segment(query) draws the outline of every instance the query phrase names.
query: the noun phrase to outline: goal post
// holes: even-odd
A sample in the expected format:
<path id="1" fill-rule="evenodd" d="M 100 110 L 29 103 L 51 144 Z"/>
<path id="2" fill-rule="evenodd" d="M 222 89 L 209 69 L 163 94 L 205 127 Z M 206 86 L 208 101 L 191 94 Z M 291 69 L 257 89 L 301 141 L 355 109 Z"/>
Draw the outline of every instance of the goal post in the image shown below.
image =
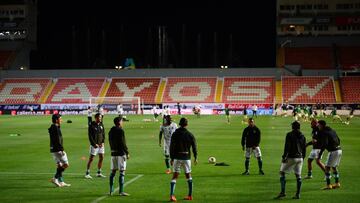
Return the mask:
<path id="1" fill-rule="evenodd" d="M 89 100 L 89 106 L 92 108 L 97 108 L 101 105 L 105 111 L 110 113 L 114 112 L 116 114 L 117 110 L 117 106 L 120 104 L 125 112 L 128 112 L 125 114 L 141 114 L 141 98 L 139 97 L 90 97 Z"/>

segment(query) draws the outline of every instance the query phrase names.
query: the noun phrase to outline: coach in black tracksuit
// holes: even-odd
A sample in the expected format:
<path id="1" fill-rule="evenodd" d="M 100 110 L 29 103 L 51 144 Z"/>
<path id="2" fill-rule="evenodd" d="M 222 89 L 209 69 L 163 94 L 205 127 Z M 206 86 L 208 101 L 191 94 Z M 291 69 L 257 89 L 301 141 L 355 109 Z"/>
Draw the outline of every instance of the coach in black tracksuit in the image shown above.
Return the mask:
<path id="1" fill-rule="evenodd" d="M 191 165 L 191 154 L 190 149 L 191 147 L 194 157 L 194 164 L 197 165 L 197 147 L 195 138 L 192 133 L 187 130 L 186 128 L 188 124 L 188 120 L 185 118 L 181 118 L 179 123 L 180 127 L 172 134 L 170 146 L 170 152 L 171 164 L 173 166 L 174 173 L 171 182 L 170 201 L 176 201 L 174 194 L 176 181 L 180 172 L 182 166 L 185 171 L 185 175 L 187 179 L 189 190 L 188 196 L 184 199 L 192 200 L 192 188 Z"/>
<path id="2" fill-rule="evenodd" d="M 262 169 L 262 166 L 261 151 L 259 146 L 261 138 L 261 134 L 260 130 L 255 124 L 255 122 L 253 118 L 249 118 L 248 121 L 248 127 L 246 127 L 243 131 L 241 142 L 242 148 L 244 151 L 246 145 L 245 158 L 245 171 L 242 175 L 249 175 L 249 165 L 250 161 L 251 153 L 254 153 L 254 155 L 257 159 L 258 160 L 259 172 L 260 175 L 264 175 L 264 173 Z"/>
<path id="3" fill-rule="evenodd" d="M 293 199 L 300 199 L 300 193 L 302 181 L 301 178 L 301 173 L 303 162 L 306 152 L 306 140 L 304 136 L 300 130 L 300 123 L 296 121 L 292 123 L 292 131 L 288 133 L 287 132 L 284 150 L 282 157 L 282 163 L 280 169 L 280 176 L 281 190 L 280 194 L 275 199 L 280 199 L 286 196 L 285 193 L 285 186 L 286 182 L 285 177 L 285 173 L 293 170 L 297 179 L 297 191 Z"/>

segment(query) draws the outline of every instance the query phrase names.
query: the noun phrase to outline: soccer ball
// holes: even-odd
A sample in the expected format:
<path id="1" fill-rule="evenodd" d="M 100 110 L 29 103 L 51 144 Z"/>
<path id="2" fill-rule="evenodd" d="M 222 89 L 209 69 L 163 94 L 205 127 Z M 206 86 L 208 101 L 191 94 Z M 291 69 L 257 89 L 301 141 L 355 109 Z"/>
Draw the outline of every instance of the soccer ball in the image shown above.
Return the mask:
<path id="1" fill-rule="evenodd" d="M 211 156 L 211 157 L 208 158 L 208 163 L 212 164 L 216 163 L 216 158 Z"/>

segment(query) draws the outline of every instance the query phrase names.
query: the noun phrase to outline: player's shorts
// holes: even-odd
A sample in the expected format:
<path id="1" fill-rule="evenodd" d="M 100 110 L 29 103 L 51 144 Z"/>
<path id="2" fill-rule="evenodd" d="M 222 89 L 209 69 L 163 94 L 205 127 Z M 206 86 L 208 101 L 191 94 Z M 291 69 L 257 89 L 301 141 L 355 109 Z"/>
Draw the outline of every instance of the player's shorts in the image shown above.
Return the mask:
<path id="1" fill-rule="evenodd" d="M 312 149 L 312 151 L 310 153 L 309 157 L 307 158 L 312 159 L 322 159 L 322 155 L 320 156 L 319 157 L 321 150 L 322 149 Z"/>
<path id="2" fill-rule="evenodd" d="M 112 170 L 116 170 L 125 171 L 126 169 L 126 155 L 122 156 L 111 156 L 111 164 L 110 169 Z"/>
<path id="3" fill-rule="evenodd" d="M 253 153 L 256 158 L 261 157 L 262 154 L 261 153 L 260 147 L 256 147 L 254 148 L 250 147 L 246 147 L 245 156 L 246 158 L 250 158 L 251 157 L 251 153 Z"/>
<path id="4" fill-rule="evenodd" d="M 90 149 L 89 151 L 91 155 L 95 156 L 99 154 L 103 154 L 105 153 L 105 149 L 104 146 L 95 148 L 91 145 L 90 144 Z"/>
<path id="5" fill-rule="evenodd" d="M 170 142 L 164 142 L 164 154 L 165 156 L 169 156 L 170 154 Z"/>
<path id="6" fill-rule="evenodd" d="M 57 164 L 61 165 L 66 164 L 68 165 L 69 164 L 66 152 L 64 150 L 63 153 L 57 152 L 52 152 L 52 154 L 53 158 L 56 163 Z"/>
<path id="7" fill-rule="evenodd" d="M 325 165 L 329 167 L 335 167 L 339 166 L 341 159 L 342 154 L 342 150 L 335 150 L 337 151 L 332 151 L 328 153 L 328 155 L 327 160 Z"/>
<path id="8" fill-rule="evenodd" d="M 182 160 L 174 159 L 173 167 L 173 171 L 179 173 L 181 172 L 181 169 L 182 167 L 185 171 L 185 173 L 191 173 L 191 160 Z"/>
<path id="9" fill-rule="evenodd" d="M 301 158 L 288 158 L 286 163 L 282 163 L 280 168 L 280 172 L 290 173 L 292 171 L 297 175 L 301 175 L 302 167 L 303 163 L 303 159 Z"/>

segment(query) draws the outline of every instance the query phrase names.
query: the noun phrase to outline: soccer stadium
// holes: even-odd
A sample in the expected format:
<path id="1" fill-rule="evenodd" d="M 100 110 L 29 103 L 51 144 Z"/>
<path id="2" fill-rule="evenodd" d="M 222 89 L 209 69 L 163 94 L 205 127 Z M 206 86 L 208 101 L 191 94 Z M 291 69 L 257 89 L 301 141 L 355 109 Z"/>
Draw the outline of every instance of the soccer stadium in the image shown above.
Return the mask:
<path id="1" fill-rule="evenodd" d="M 254 3 L 228 3 L 217 1 L 199 2 L 186 6 L 178 2 L 171 5 L 147 2 L 137 11 L 133 10 L 137 3 L 126 3 L 125 8 L 112 8 L 104 2 L 93 4 L 28 0 L 2 0 L 0 6 L 0 202 L 169 202 L 277 202 L 281 200 L 307 202 L 359 202 L 360 162 L 360 116 L 360 2 L 356 0 L 280 0 L 268 2 L 262 8 Z M 259 16 L 253 19 L 264 20 L 264 27 L 247 23 L 242 27 L 229 28 L 252 13 L 248 10 L 254 9 Z M 313 155 L 316 143 L 320 143 L 317 154 Z M 131 19 L 136 12 L 144 14 Z M 187 10 L 187 16 L 179 15 Z"/>

